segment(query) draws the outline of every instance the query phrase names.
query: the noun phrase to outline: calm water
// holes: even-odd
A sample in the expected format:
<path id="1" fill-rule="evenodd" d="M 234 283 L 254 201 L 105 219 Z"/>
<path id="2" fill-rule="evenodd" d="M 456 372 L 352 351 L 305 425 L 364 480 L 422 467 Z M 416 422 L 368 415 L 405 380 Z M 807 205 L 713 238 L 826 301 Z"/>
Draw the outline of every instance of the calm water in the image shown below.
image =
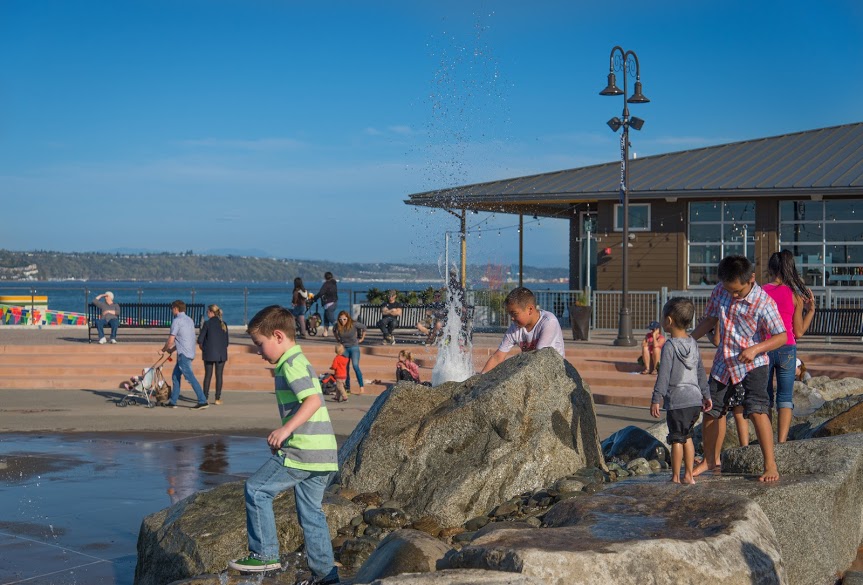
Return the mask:
<path id="1" fill-rule="evenodd" d="M 245 325 L 258 310 L 272 304 L 290 305 L 293 284 L 278 282 L 145 282 L 123 281 L 64 281 L 60 282 L 5 282 L 0 285 L 0 295 L 48 295 L 48 309 L 59 311 L 86 312 L 86 303 L 107 290 L 114 292 L 117 302 L 170 302 L 176 299 L 207 304 L 215 304 L 222 308 L 225 320 L 230 325 Z M 365 302 L 366 292 L 371 288 L 421 291 L 431 286 L 440 287 L 443 282 L 350 282 L 339 284 L 339 298 L 336 310 L 350 310 L 350 302 Z M 534 290 L 568 290 L 567 284 L 545 283 L 529 285 Z M 306 282 L 309 292 L 317 293 L 322 282 Z M 323 315 L 323 307 L 318 308 Z"/>

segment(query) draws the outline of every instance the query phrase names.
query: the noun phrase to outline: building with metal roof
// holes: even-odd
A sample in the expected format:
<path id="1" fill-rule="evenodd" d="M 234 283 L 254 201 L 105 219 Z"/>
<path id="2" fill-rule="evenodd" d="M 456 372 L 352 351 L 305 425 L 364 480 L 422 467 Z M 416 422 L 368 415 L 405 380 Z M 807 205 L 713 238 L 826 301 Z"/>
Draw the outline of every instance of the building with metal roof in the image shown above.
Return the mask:
<path id="1" fill-rule="evenodd" d="M 799 269 L 811 286 L 860 286 L 863 282 L 863 122 L 830 127 L 629 160 L 630 236 L 630 276 L 632 289 L 655 290 L 663 286 L 676 290 L 712 286 L 716 281 L 716 265 L 723 256 L 743 253 L 764 268 L 771 253 L 784 248 L 793 250 Z M 405 203 L 447 209 L 463 216 L 470 210 L 568 219 L 570 223 L 570 286 L 574 289 L 589 285 L 599 290 L 619 290 L 620 284 L 621 209 L 619 203 L 621 162 L 617 162 L 412 194 Z"/>

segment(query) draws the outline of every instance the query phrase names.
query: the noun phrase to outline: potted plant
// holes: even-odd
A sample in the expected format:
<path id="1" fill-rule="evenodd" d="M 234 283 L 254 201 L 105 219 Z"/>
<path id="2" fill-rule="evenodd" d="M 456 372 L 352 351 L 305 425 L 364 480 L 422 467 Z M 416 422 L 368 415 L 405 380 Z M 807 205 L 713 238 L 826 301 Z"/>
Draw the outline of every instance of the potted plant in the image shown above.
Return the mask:
<path id="1" fill-rule="evenodd" d="M 572 327 L 573 340 L 589 340 L 590 322 L 591 317 L 590 296 L 588 291 L 581 291 L 575 298 L 573 303 L 569 308 L 571 325 Z"/>

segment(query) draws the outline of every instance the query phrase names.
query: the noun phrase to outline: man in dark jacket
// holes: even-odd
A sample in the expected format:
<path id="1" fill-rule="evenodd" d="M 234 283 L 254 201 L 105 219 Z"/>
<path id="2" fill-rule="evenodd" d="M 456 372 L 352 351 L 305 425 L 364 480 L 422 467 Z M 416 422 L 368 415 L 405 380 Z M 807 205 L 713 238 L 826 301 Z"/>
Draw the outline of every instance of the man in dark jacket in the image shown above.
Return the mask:
<path id="1" fill-rule="evenodd" d="M 324 275 L 324 282 L 315 298 L 319 299 L 323 306 L 324 310 L 324 330 L 322 336 L 327 337 L 331 329 L 335 324 L 335 311 L 338 298 L 337 289 L 337 283 L 334 278 L 332 273 L 328 271 Z"/>

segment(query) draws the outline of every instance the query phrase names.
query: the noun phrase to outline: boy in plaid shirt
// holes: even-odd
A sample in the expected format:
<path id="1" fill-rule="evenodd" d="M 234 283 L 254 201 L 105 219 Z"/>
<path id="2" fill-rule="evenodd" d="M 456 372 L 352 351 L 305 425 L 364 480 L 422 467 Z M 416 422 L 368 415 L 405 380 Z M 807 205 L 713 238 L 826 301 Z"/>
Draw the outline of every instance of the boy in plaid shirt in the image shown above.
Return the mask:
<path id="1" fill-rule="evenodd" d="M 768 376 L 768 359 L 766 353 L 785 345 L 787 336 L 775 303 L 756 282 L 752 263 L 744 256 L 735 255 L 723 258 L 718 265 L 719 283 L 712 292 L 702 320 L 690 335 L 697 340 L 716 326 L 719 336 L 719 344 L 714 359 L 709 382 L 713 409 L 705 414 L 703 427 L 704 459 L 694 470 L 694 476 L 719 467 L 721 450 L 726 430 L 726 415 L 730 409 L 742 403 L 745 415 L 753 422 L 764 459 L 764 472 L 758 480 L 766 482 L 778 481 L 779 475 L 775 460 L 772 427 L 769 417 Z"/>

